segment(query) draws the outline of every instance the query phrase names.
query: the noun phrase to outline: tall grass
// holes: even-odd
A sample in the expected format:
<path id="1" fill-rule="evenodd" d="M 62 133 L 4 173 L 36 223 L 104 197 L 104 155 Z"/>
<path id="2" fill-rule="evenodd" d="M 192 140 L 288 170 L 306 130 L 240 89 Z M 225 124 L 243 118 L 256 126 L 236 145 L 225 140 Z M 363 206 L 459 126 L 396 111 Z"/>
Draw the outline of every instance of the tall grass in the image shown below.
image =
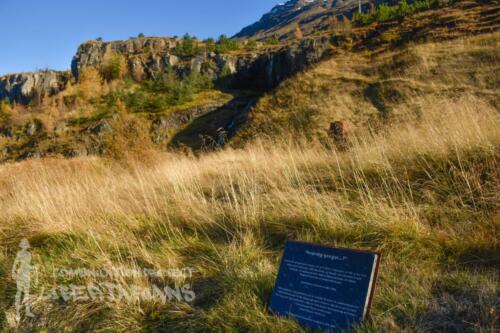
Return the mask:
<path id="1" fill-rule="evenodd" d="M 421 118 L 420 126 L 401 125 L 384 132 L 358 134 L 348 152 L 340 152 L 315 142 L 259 142 L 240 150 L 226 150 L 197 157 L 171 153 L 154 156 L 148 164 L 135 160 L 120 163 L 98 158 L 68 160 L 47 159 L 0 166 L 0 302 L 5 318 L 3 323 L 5 331 L 67 331 L 282 332 L 304 331 L 296 323 L 270 315 L 266 310 L 266 301 L 271 291 L 285 241 L 291 239 L 319 242 L 327 245 L 377 250 L 384 256 L 372 317 L 359 331 L 493 331 L 498 326 L 499 209 L 500 178 L 498 173 L 500 138 L 498 112 L 470 97 L 459 101 L 440 104 Z M 31 241 L 35 264 L 40 265 L 39 279 L 32 288 L 33 294 L 58 283 L 93 282 L 95 278 L 60 281 L 49 273 L 55 267 L 120 268 L 169 268 L 189 266 L 196 270 L 192 282 L 198 298 L 193 304 L 147 301 L 107 303 L 84 301 L 67 303 L 34 301 L 36 319 L 24 318 L 16 322 L 12 305 L 16 286 L 9 275 L 18 242 L 25 237 Z M 120 285 L 137 284 L 145 286 L 170 282 L 139 278 L 113 280 Z"/>

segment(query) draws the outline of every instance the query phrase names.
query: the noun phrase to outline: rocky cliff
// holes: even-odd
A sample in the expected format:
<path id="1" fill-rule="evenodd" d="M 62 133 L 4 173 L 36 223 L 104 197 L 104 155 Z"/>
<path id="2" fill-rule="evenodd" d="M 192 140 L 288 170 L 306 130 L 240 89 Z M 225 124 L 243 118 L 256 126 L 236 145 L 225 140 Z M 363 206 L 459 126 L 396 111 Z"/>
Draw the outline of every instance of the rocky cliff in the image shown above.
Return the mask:
<path id="1" fill-rule="evenodd" d="M 72 60 L 71 66 L 71 70 L 75 78 L 78 78 L 82 70 L 89 67 L 101 68 L 107 55 L 114 53 L 123 55 L 127 57 L 129 66 L 132 73 L 137 75 L 136 79 L 141 79 L 145 76 L 151 77 L 157 72 L 163 70 L 165 66 L 172 66 L 177 64 L 179 59 L 172 54 L 177 44 L 177 39 L 170 37 L 149 37 L 147 38 L 137 38 L 121 41 L 106 42 L 94 40 L 81 44 Z"/>
<path id="2" fill-rule="evenodd" d="M 128 72 L 137 80 L 149 79 L 157 77 L 167 69 L 172 69 L 182 76 L 193 71 L 211 75 L 214 81 L 220 80 L 231 86 L 250 89 L 267 90 L 274 87 L 285 78 L 313 63 L 319 61 L 330 47 L 330 38 L 306 39 L 299 42 L 279 48 L 223 54 L 218 54 L 211 52 L 202 52 L 195 56 L 187 58 L 178 57 L 175 53 L 176 40 L 171 38 L 143 38 L 131 40 L 106 43 L 97 41 L 89 41 L 80 46 L 72 62 L 72 73 L 77 79 L 82 71 L 89 67 L 102 68 L 106 54 L 113 52 L 124 57 L 128 67 Z"/>
<path id="3" fill-rule="evenodd" d="M 12 74 L 3 76 L 0 77 L 0 100 L 7 99 L 8 101 L 23 104 L 28 104 L 34 101 L 38 101 L 46 96 L 51 96 L 65 89 L 67 83 L 71 78 L 71 74 L 68 72 L 44 71 L 39 71 L 37 72 Z"/>
<path id="4" fill-rule="evenodd" d="M 319 61 L 330 47 L 330 42 L 329 38 L 307 39 L 282 47 L 224 54 L 218 54 L 211 52 L 201 52 L 197 55 L 190 57 L 180 57 L 175 54 L 175 48 L 178 42 L 177 38 L 163 38 L 151 37 L 109 42 L 95 41 L 89 41 L 80 45 L 71 63 L 71 72 L 42 71 L 30 73 L 13 74 L 0 77 L 0 100 L 4 99 L 22 104 L 27 104 L 47 96 L 51 96 L 63 90 L 70 80 L 78 80 L 82 71 L 88 68 L 95 68 L 101 71 L 104 67 L 106 59 L 111 54 L 117 54 L 123 57 L 127 65 L 128 73 L 137 81 L 156 78 L 168 69 L 172 69 L 182 76 L 186 75 L 193 71 L 211 75 L 214 81 L 218 80 L 229 86 L 248 89 L 267 90 L 274 87 L 285 78 L 313 63 Z"/>

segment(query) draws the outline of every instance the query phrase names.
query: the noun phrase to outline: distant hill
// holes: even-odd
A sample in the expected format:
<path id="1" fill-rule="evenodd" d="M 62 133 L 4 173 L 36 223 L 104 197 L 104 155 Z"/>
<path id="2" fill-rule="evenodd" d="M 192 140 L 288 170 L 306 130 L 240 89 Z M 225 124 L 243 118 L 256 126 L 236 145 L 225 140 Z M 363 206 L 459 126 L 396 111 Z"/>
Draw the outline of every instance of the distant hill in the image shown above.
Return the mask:
<path id="1" fill-rule="evenodd" d="M 381 3 L 395 3 L 398 1 L 392 0 L 330 0 L 290 0 L 284 3 L 276 5 L 271 11 L 263 15 L 260 20 L 244 28 L 237 34 L 233 37 L 240 38 L 247 38 L 259 40 L 264 40 L 274 36 L 281 40 L 285 40 L 293 37 L 295 29 L 299 26 L 303 32 L 307 35 L 315 31 L 326 27 L 330 17 L 336 17 L 342 20 L 342 16 L 350 17 L 358 10 L 360 3 L 363 11 L 368 11 L 370 4 L 377 5 Z"/>

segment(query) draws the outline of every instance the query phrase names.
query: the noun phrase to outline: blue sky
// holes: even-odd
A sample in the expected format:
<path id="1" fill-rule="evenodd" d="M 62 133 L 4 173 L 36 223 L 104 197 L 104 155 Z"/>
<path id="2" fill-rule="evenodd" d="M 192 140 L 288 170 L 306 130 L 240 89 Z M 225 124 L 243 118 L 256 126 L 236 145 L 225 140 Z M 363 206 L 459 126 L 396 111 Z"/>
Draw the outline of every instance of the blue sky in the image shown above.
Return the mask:
<path id="1" fill-rule="evenodd" d="M 2 46 L 0 52 L 0 75 L 4 74 L 48 68 L 60 70 L 69 69 L 71 60 L 79 44 L 87 40 L 101 37 L 105 40 L 126 39 L 141 32 L 148 36 L 165 36 L 182 35 L 187 32 L 202 38 L 223 34 L 232 35 L 245 26 L 257 20 L 281 0 L 120 0 L 0 0 L 0 14 L 2 25 Z"/>

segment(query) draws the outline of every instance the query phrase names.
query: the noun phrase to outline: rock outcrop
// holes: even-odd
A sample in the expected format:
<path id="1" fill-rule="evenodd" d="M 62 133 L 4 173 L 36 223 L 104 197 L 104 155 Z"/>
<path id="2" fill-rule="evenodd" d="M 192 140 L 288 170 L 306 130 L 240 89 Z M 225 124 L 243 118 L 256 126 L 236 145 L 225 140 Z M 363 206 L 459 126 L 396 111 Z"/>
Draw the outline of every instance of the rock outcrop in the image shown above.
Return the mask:
<path id="1" fill-rule="evenodd" d="M 234 84 L 239 87 L 246 88 L 251 88 L 265 91 L 276 87 L 281 81 L 313 64 L 318 62 L 328 55 L 331 49 L 332 41 L 330 37 L 324 37 L 315 39 L 305 39 L 296 44 L 284 47 L 274 51 L 253 56 L 249 58 L 233 59 L 235 62 Z"/>
<path id="2" fill-rule="evenodd" d="M 193 71 L 211 75 L 214 81 L 221 81 L 228 85 L 243 88 L 261 90 L 267 90 L 274 87 L 285 78 L 320 60 L 330 48 L 331 42 L 329 38 L 312 39 L 305 39 L 297 43 L 276 49 L 261 51 L 247 51 L 234 54 L 220 54 L 205 52 L 189 58 L 180 58 L 175 55 L 176 40 L 169 38 L 142 38 L 130 40 L 106 43 L 95 41 L 90 41 L 81 45 L 72 61 L 72 71 L 74 76 L 78 78 L 82 70 L 91 67 L 101 69 L 107 52 L 116 52 L 124 57 L 128 66 L 128 70 L 136 80 L 156 78 L 169 68 L 174 70 L 181 76 L 186 75 Z"/>
<path id="3" fill-rule="evenodd" d="M 177 44 L 177 39 L 172 37 L 149 37 L 147 38 L 137 38 L 121 41 L 106 42 L 93 40 L 84 43 L 80 45 L 75 56 L 73 58 L 71 65 L 71 70 L 75 78 L 78 78 L 82 70 L 89 67 L 100 68 L 103 64 L 106 54 L 114 53 L 123 55 L 127 57 L 131 73 L 144 73 L 152 75 L 156 69 L 160 70 L 169 65 L 174 66 L 179 59 L 172 54 Z"/>
<path id="4" fill-rule="evenodd" d="M 322 59 L 330 47 L 331 42 L 329 38 L 307 39 L 277 49 L 248 51 L 229 54 L 220 54 L 204 52 L 193 57 L 185 58 L 178 57 L 175 53 L 175 48 L 178 42 L 176 38 L 153 38 L 138 38 L 125 41 L 104 42 L 100 41 L 89 41 L 82 44 L 73 58 L 70 72 L 43 71 L 8 75 L 0 77 L 0 98 L 23 104 L 35 102 L 64 90 L 69 80 L 78 79 L 83 69 L 90 68 L 104 69 L 107 54 L 118 54 L 124 57 L 128 71 L 136 80 L 153 79 L 164 73 L 168 69 L 173 69 L 182 77 L 193 71 L 210 75 L 214 80 L 233 87 L 260 90 L 267 90 L 274 87 L 285 78 Z"/>
<path id="5" fill-rule="evenodd" d="M 68 72 L 44 71 L 37 71 L 39 72 L 23 73 L 6 75 L 0 77 L 0 100 L 7 99 L 8 101 L 23 104 L 27 104 L 34 101 L 39 101 L 46 96 L 51 96 L 65 89 L 67 83 L 71 78 L 71 74 Z"/>

